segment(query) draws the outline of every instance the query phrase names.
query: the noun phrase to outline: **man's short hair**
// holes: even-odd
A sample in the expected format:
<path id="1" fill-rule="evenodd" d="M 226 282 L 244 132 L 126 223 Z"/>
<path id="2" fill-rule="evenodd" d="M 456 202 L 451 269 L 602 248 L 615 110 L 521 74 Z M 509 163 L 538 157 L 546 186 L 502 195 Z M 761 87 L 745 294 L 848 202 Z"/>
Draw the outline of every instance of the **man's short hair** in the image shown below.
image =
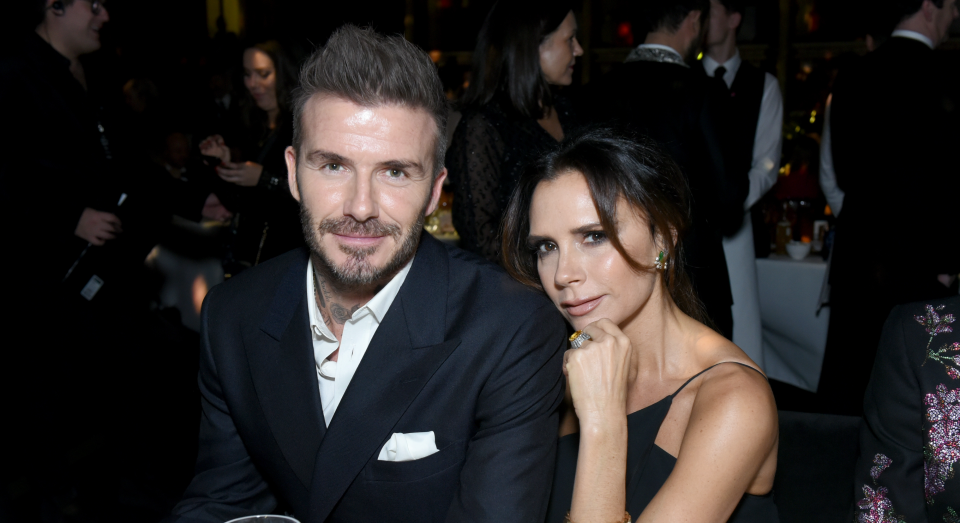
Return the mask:
<path id="1" fill-rule="evenodd" d="M 737 13 L 743 15 L 745 11 L 745 2 L 742 0 L 717 0 L 724 7 L 728 14 Z"/>
<path id="2" fill-rule="evenodd" d="M 645 0 L 638 3 L 639 14 L 638 19 L 638 25 L 647 32 L 664 31 L 671 33 L 677 31 L 691 11 L 701 11 L 701 20 L 704 24 L 709 16 L 710 0 Z"/>
<path id="3" fill-rule="evenodd" d="M 373 29 L 344 25 L 333 33 L 323 48 L 317 50 L 304 64 L 300 73 L 300 84 L 294 93 L 293 108 L 294 121 L 293 146 L 299 157 L 303 136 L 303 117 L 306 104 L 314 95 L 338 97 L 366 107 L 397 105 L 412 109 L 423 109 L 433 116 L 437 128 L 433 176 L 437 176 L 443 168 L 446 144 L 447 101 L 436 68 L 426 52 L 398 35 L 388 36 L 377 33 Z"/>

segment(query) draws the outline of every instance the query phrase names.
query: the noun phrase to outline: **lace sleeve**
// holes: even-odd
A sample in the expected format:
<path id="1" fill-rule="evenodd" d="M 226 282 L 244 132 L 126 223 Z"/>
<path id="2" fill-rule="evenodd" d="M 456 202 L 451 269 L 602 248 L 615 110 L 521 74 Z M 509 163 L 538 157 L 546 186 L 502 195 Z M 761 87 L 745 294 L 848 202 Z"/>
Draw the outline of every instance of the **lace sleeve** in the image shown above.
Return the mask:
<path id="1" fill-rule="evenodd" d="M 457 127 L 446 160 L 454 195 L 453 210 L 453 223 L 460 237 L 460 247 L 496 262 L 499 254 L 499 228 L 503 211 L 498 204 L 496 196 L 501 176 L 501 162 L 506 148 L 501 135 L 482 113 L 464 114 Z"/>

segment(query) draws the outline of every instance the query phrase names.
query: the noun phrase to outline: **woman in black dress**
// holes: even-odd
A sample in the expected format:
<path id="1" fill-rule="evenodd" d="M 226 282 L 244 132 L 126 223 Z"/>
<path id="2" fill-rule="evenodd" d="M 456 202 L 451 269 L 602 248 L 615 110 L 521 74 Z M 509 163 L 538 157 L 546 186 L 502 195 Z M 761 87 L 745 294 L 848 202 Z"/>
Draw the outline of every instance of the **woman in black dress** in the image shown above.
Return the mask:
<path id="1" fill-rule="evenodd" d="M 243 70 L 246 95 L 242 103 L 244 130 L 240 134 L 246 138 L 240 144 L 227 144 L 221 135 L 210 136 L 199 145 L 202 154 L 219 158 L 216 174 L 227 184 L 216 191 L 225 206 L 234 213 L 224 260 L 225 273 L 229 276 L 304 244 L 299 217 L 299 209 L 289 190 L 283 150 L 292 143 L 292 116 L 289 109 L 290 91 L 296 86 L 296 67 L 276 41 L 269 41 L 248 47 L 243 53 Z"/>
<path id="2" fill-rule="evenodd" d="M 569 102 L 557 92 L 557 87 L 571 85 L 575 59 L 584 53 L 576 38 L 577 24 L 569 3 L 553 0 L 498 1 L 489 13 L 481 29 L 474 54 L 470 86 L 460 103 L 462 114 L 446 158 L 450 182 L 454 192 L 453 223 L 461 238 L 459 246 L 496 262 L 499 257 L 499 229 L 504 210 L 524 165 L 537 158 L 543 150 L 555 146 L 574 124 Z"/>
<path id="3" fill-rule="evenodd" d="M 566 353 L 564 366 L 572 408 L 564 412 L 548 522 L 609 523 L 631 520 L 649 522 L 700 521 L 777 522 L 771 491 L 775 473 L 778 436 L 776 405 L 764 375 L 739 348 L 703 324 L 703 311 L 683 270 L 680 242 L 689 226 L 687 189 L 678 167 L 656 148 L 594 130 L 571 139 L 533 165 L 521 181 L 507 211 L 503 236 L 504 263 L 515 279 L 543 290 L 575 329 L 583 333 L 571 343 L 581 347 Z"/>

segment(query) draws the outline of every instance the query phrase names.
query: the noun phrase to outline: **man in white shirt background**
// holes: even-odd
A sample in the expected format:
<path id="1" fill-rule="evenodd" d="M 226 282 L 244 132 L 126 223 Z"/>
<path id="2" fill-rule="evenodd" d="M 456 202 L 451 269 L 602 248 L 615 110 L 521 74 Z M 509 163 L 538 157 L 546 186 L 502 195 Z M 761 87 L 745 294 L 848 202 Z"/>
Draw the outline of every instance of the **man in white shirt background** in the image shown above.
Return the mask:
<path id="1" fill-rule="evenodd" d="M 743 205 L 743 223 L 736 232 L 722 238 L 733 296 L 733 341 L 757 363 L 763 367 L 759 296 L 750 210 L 777 181 L 782 140 L 783 100 L 775 77 L 742 60 L 736 42 L 744 11 L 743 3 L 731 0 L 711 0 L 710 16 L 702 60 L 694 67 L 703 71 L 712 85 L 712 93 L 725 107 L 725 117 L 717 123 L 725 140 L 725 155 L 732 175 L 746 176 L 749 180 L 749 191 Z"/>

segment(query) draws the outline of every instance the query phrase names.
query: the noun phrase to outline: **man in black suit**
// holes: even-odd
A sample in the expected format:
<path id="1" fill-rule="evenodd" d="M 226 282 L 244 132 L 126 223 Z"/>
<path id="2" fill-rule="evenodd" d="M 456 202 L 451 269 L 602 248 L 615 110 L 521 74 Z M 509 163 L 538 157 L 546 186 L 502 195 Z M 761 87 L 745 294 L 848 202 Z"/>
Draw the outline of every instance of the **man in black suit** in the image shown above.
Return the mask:
<path id="1" fill-rule="evenodd" d="M 692 227 L 689 235 L 683 242 L 688 271 L 708 314 L 723 335 L 731 338 L 733 328 L 731 291 L 721 235 L 737 232 L 743 220 L 743 206 L 748 190 L 747 177 L 730 175 L 725 165 L 722 146 L 716 127 L 718 116 L 707 99 L 705 82 L 687 65 L 696 55 L 709 13 L 710 0 L 652 0 L 641 3 L 642 19 L 649 29 L 644 42 L 631 52 L 625 63 L 584 88 L 580 112 L 588 117 L 625 126 L 657 141 L 681 167 L 689 182 L 692 193 Z"/>
<path id="2" fill-rule="evenodd" d="M 304 66 L 295 110 L 294 139 L 286 154 L 291 192 L 299 202 L 308 249 L 293 251 L 250 270 L 213 289 L 204 303 L 200 381 L 203 412 L 197 473 L 169 521 L 221 522 L 242 515 L 284 510 L 306 523 L 352 521 L 543 521 L 551 483 L 558 422 L 557 410 L 563 396 L 562 354 L 566 347 L 564 322 L 549 300 L 512 280 L 497 267 L 423 234 L 423 218 L 436 208 L 447 169 L 443 168 L 446 107 L 441 83 L 427 54 L 404 40 L 345 25 Z"/>
<path id="3" fill-rule="evenodd" d="M 954 521 L 950 514 L 960 506 L 960 479 L 954 472 L 957 465 L 957 447 L 960 443 L 955 411 L 960 398 L 957 392 L 960 376 L 954 358 L 960 355 L 960 327 L 956 322 L 960 314 L 960 297 L 917 302 L 896 306 L 885 323 L 877 352 L 876 360 L 864 400 L 864 421 L 860 430 L 860 457 L 857 464 L 854 492 L 861 513 L 897 513 L 897 521 Z"/>
<path id="4" fill-rule="evenodd" d="M 960 134 L 960 101 L 956 89 L 956 62 L 942 63 L 934 49 L 947 37 L 950 24 L 958 16 L 955 0 L 899 2 L 903 10 L 892 14 L 901 20 L 889 39 L 849 70 L 841 72 L 835 84 L 831 110 L 832 151 L 838 187 L 846 194 L 838 221 L 831 271 L 831 323 L 818 393 L 823 399 L 826 411 L 858 415 L 884 320 L 896 304 L 956 295 L 956 275 L 960 270 L 960 246 L 951 230 L 956 222 L 956 198 L 960 176 L 955 153 Z"/>

